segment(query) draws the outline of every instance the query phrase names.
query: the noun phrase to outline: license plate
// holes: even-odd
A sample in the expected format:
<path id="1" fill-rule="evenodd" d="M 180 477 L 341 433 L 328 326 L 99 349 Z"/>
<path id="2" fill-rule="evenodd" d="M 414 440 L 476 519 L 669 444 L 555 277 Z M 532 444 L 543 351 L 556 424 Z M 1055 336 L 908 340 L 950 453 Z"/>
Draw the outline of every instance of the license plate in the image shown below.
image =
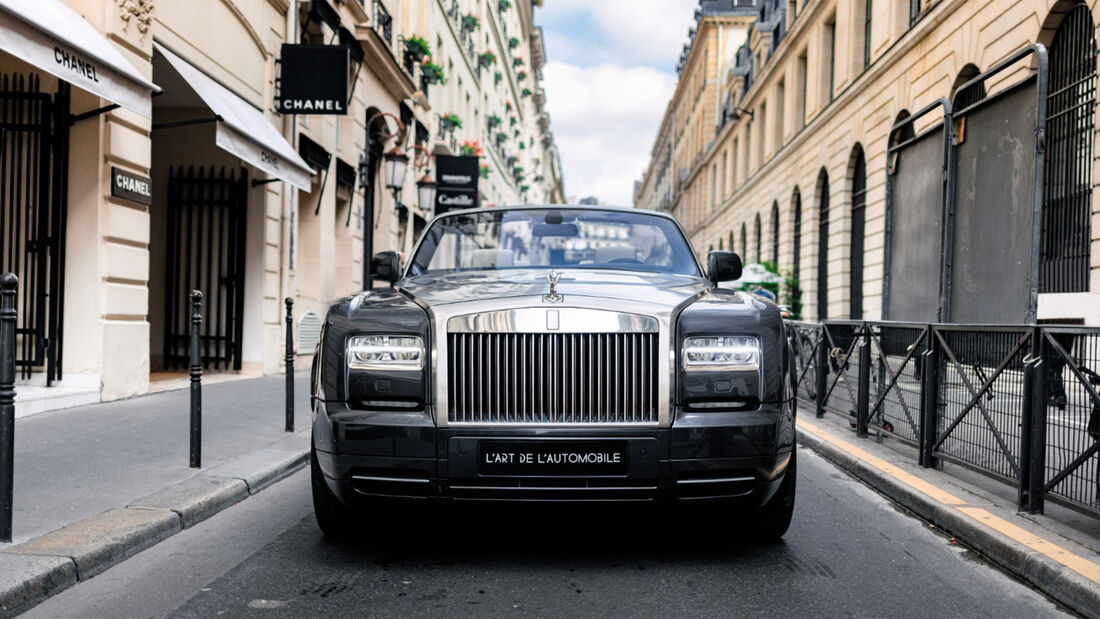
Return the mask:
<path id="1" fill-rule="evenodd" d="M 625 475 L 629 470 L 627 441 L 480 441 L 478 447 L 478 473 L 486 475 L 537 476 L 580 476 Z"/>

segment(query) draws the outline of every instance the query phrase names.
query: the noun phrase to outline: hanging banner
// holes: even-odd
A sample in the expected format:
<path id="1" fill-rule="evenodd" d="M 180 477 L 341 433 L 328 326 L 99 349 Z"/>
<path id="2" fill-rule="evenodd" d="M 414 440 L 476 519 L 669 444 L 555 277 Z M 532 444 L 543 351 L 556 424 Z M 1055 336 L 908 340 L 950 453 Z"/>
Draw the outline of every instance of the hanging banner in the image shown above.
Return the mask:
<path id="1" fill-rule="evenodd" d="M 449 211 L 476 208 L 479 204 L 478 184 L 479 176 L 479 158 L 475 156 L 459 156 L 435 155 L 437 190 L 436 194 L 435 215 L 443 214 Z"/>
<path id="2" fill-rule="evenodd" d="M 275 100 L 276 107 L 281 113 L 305 114 L 346 115 L 347 109 L 350 57 L 348 47 L 341 45 L 313 45 L 283 44 L 281 48 L 279 94 Z"/>

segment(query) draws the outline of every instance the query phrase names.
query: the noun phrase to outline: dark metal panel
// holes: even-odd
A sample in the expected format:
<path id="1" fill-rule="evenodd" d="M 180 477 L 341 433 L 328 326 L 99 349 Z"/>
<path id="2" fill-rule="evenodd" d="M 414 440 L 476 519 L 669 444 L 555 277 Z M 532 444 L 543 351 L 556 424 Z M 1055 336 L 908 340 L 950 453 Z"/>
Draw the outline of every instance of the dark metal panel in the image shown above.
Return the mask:
<path id="1" fill-rule="evenodd" d="M 956 208 L 952 238 L 954 261 L 951 265 L 950 321 L 968 323 L 1002 323 L 1025 322 L 1034 316 L 1034 303 L 1030 291 L 1032 287 L 1033 235 L 1037 223 L 1034 216 L 1036 177 L 1036 79 L 1030 78 L 1022 84 L 993 96 L 955 118 L 958 133 L 956 151 Z"/>
<path id="2" fill-rule="evenodd" d="M 886 246 L 888 275 L 886 282 L 884 317 L 891 320 L 935 322 L 939 320 L 940 281 L 944 159 L 943 123 L 892 152 L 888 167 L 888 226 Z"/>

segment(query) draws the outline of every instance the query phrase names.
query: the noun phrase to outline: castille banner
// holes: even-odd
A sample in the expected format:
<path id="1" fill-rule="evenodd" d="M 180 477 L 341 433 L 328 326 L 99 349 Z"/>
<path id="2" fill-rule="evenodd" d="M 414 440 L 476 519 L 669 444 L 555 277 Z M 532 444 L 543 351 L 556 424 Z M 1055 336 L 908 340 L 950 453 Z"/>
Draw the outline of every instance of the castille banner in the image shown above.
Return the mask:
<path id="1" fill-rule="evenodd" d="M 478 184 L 479 176 L 479 158 L 475 156 L 457 156 L 435 155 L 437 188 L 435 210 L 436 215 L 455 210 L 477 208 L 479 204 Z"/>

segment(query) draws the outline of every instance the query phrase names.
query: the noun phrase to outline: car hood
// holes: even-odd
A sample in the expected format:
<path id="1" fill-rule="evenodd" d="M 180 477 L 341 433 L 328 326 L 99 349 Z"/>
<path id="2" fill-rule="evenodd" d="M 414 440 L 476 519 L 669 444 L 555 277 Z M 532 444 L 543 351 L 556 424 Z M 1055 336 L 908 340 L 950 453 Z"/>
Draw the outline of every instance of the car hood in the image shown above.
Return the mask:
<path id="1" fill-rule="evenodd" d="M 700 294 L 711 286 L 708 281 L 696 276 L 615 270 L 563 269 L 555 291 L 564 297 L 565 306 L 571 304 L 571 298 L 595 298 L 639 302 L 675 307 L 687 300 Z M 406 278 L 398 283 L 398 287 L 429 306 L 436 306 L 488 300 L 495 298 L 540 297 L 549 293 L 550 289 L 547 279 L 547 269 L 517 269 L 513 270 L 493 270 L 429 274 Z"/>

